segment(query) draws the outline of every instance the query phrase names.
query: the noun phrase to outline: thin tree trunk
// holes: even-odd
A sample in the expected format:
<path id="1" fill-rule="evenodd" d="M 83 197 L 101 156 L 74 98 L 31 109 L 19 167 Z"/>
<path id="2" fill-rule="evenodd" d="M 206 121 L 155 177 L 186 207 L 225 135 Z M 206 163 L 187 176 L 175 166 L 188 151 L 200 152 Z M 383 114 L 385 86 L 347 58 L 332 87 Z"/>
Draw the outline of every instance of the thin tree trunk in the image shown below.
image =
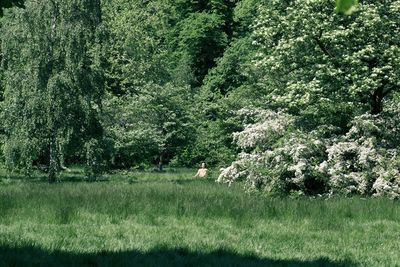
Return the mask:
<path id="1" fill-rule="evenodd" d="M 383 96 L 383 88 L 381 88 L 377 90 L 371 95 L 370 102 L 370 111 L 372 115 L 376 115 L 382 112 L 383 110 L 383 102 L 382 104 Z"/>
<path id="2" fill-rule="evenodd" d="M 59 166 L 60 170 L 65 170 L 68 168 L 65 165 L 65 160 L 63 146 L 60 142 L 58 142 L 58 146 L 59 160 Z"/>
<path id="3" fill-rule="evenodd" d="M 158 168 L 161 173 L 163 170 L 163 153 L 160 153 L 159 158 Z"/>
<path id="4" fill-rule="evenodd" d="M 56 133 L 56 127 L 55 122 L 50 119 L 49 124 L 50 122 L 50 130 L 49 157 L 49 161 L 48 180 L 50 184 L 56 182 L 59 170 L 59 157 L 57 140 Z M 51 52 L 54 53 L 54 45 L 55 39 L 56 26 L 58 15 L 56 4 L 53 0 L 51 2 L 53 10 L 52 14 L 51 37 Z M 50 116 L 54 115 L 54 107 L 50 100 Z M 50 65 L 50 74 L 53 70 L 53 63 L 51 60 Z"/>
<path id="5" fill-rule="evenodd" d="M 53 183 L 56 182 L 59 171 L 59 158 L 58 147 L 55 135 L 52 135 L 50 142 L 50 154 L 48 175 L 48 179 L 49 183 Z"/>

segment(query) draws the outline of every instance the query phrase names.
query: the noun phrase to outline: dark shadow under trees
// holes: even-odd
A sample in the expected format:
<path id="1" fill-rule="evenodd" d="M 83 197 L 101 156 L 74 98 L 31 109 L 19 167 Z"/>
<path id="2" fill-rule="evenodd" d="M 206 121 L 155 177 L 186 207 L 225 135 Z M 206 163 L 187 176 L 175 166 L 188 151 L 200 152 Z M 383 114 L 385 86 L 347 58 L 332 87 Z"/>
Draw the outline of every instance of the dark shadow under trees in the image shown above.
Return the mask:
<path id="1" fill-rule="evenodd" d="M 177 249 L 163 248 L 156 248 L 146 253 L 137 251 L 113 252 L 85 253 L 74 253 L 58 251 L 47 251 L 31 246 L 20 247 L 0 246 L 0 267 L 30 266 L 35 267 L 43 266 L 50 267 L 72 266 L 76 267 L 83 266 L 165 266 L 265 266 L 323 266 L 327 267 L 350 266 L 356 266 L 356 264 L 348 260 L 342 261 L 333 261 L 327 258 L 322 258 L 309 261 L 289 260 L 277 260 L 257 257 L 249 255 L 243 256 L 230 251 L 220 250 L 207 253 L 203 252 L 192 252 L 186 249 L 176 248 Z"/>

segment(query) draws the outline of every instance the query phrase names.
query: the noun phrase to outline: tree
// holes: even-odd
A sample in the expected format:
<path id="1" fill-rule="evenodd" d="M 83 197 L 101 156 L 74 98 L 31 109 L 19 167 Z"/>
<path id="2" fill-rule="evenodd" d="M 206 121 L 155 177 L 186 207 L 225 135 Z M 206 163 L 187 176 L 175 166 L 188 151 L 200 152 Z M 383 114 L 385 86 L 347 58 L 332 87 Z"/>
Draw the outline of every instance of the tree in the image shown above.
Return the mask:
<path id="1" fill-rule="evenodd" d="M 105 47 L 107 58 L 106 72 L 107 90 L 111 92 L 115 95 L 121 96 L 125 94 L 139 94 L 142 86 L 149 82 L 160 84 L 164 84 L 176 78 L 171 77 L 173 68 L 178 68 L 176 62 L 171 58 L 172 50 L 169 43 L 169 37 L 171 30 L 171 24 L 175 16 L 171 3 L 164 1 L 136 1 L 114 0 L 112 1 L 104 1 L 102 4 L 104 11 L 104 22 L 108 31 L 109 37 Z"/>
<path id="2" fill-rule="evenodd" d="M 234 38 L 231 41 L 229 45 L 224 51 L 223 56 L 216 60 L 216 66 L 210 70 L 205 78 L 203 88 L 211 94 L 216 93 L 226 96 L 240 87 L 248 81 L 249 76 L 246 72 L 254 57 L 254 46 L 252 45 L 251 30 L 253 22 L 258 17 L 258 6 L 261 4 L 254 0 L 243 0 L 245 1 L 240 1 L 234 10 L 233 22 L 232 22 L 235 27 L 233 34 Z"/>
<path id="3" fill-rule="evenodd" d="M 400 1 L 394 0 L 381 2 L 365 1 L 353 13 L 346 16 L 333 12 L 333 5 L 328 1 L 321 0 L 303 1 L 281 1 L 276 0 L 260 5 L 260 14 L 255 22 L 252 42 L 256 51 L 252 63 L 243 70 L 250 75 L 244 86 L 232 90 L 232 95 L 250 88 L 262 90 L 264 104 L 255 109 L 250 106 L 244 110 L 243 130 L 234 134 L 234 138 L 241 151 L 237 160 L 221 172 L 219 182 L 232 182 L 243 179 L 251 190 L 257 189 L 267 193 L 302 194 L 338 193 L 342 194 L 387 195 L 394 198 L 399 198 L 400 179 L 397 120 L 400 116 L 398 103 L 400 92 L 399 73 L 400 69 L 399 16 Z"/>
<path id="4" fill-rule="evenodd" d="M 5 22 L 3 38 L 3 67 L 5 71 L 5 97 L 3 113 L 6 142 L 4 150 L 7 162 L 11 169 L 20 168 L 29 171 L 34 163 L 42 159 L 47 161 L 49 182 L 56 181 L 65 150 L 81 150 L 84 143 L 91 143 L 102 138 L 102 128 L 99 122 L 103 89 L 101 66 L 101 39 L 100 30 L 101 20 L 100 1 L 74 0 L 70 1 L 52 0 L 43 1 L 27 1 L 25 10 L 15 10 Z M 87 150 L 88 162 L 90 169 L 96 169 L 95 155 Z M 84 146 L 89 149 L 91 145 Z"/>
<path id="5" fill-rule="evenodd" d="M 332 6 L 326 1 L 314 0 L 306 3 L 302 1 L 285 2 L 273 1 L 263 7 L 255 28 L 254 42 L 260 50 L 260 55 L 255 66 L 264 78 L 262 82 L 270 99 L 269 106 L 288 108 L 291 113 L 304 116 L 305 122 L 314 122 L 308 126 L 313 127 L 317 124 L 331 124 L 346 127 L 354 112 L 361 113 L 368 109 L 373 115 L 382 112 L 385 97 L 390 97 L 394 91 L 399 91 L 399 77 L 400 63 L 398 59 L 400 54 L 398 35 L 399 29 L 399 1 L 393 0 L 381 3 L 366 0 L 351 17 L 332 13 Z"/>
<path id="6" fill-rule="evenodd" d="M 115 146 L 114 164 L 118 167 L 130 167 L 143 163 L 156 162 L 161 172 L 164 164 L 168 162 L 181 150 L 187 145 L 193 134 L 192 124 L 190 115 L 191 91 L 188 86 L 182 87 L 172 84 L 166 84 L 163 86 L 149 83 L 141 88 L 140 95 L 113 97 L 111 96 L 105 103 L 105 127 L 107 136 L 114 140 Z"/>
<path id="7" fill-rule="evenodd" d="M 221 56 L 228 43 L 227 35 L 223 30 L 224 21 L 217 14 L 201 13 L 193 13 L 185 19 L 181 21 L 178 26 L 180 28 L 179 39 L 179 51 L 185 61 L 189 63 L 196 79 L 192 86 L 200 86 L 209 69 L 215 66 L 216 59 Z"/>
<path id="8" fill-rule="evenodd" d="M 178 45 L 178 40 L 175 26 L 180 16 L 175 9 L 175 3 L 171 1 L 152 1 L 148 2 L 138 1 L 114 0 L 103 2 L 105 24 L 109 30 L 110 40 L 106 45 L 107 57 L 107 90 L 109 94 L 105 102 L 105 114 L 104 121 L 106 136 L 114 142 L 113 166 L 119 168 L 136 166 L 142 164 L 157 162 L 160 168 L 178 153 L 191 137 L 191 128 L 189 124 L 189 118 L 192 90 L 187 86 L 192 79 L 191 70 L 175 51 Z"/>
<path id="9" fill-rule="evenodd" d="M 247 86 L 255 81 L 251 79 L 246 71 L 252 62 L 254 50 L 251 37 L 251 26 L 254 20 L 257 16 L 257 8 L 260 3 L 254 0 L 238 1 L 232 12 L 233 13 L 229 23 L 233 26 L 232 38 L 228 38 L 230 43 L 224 51 L 222 56 L 215 60 L 215 66 L 207 71 L 202 87 L 197 95 L 196 106 L 197 111 L 194 115 L 196 124 L 196 140 L 186 149 L 184 154 L 180 155 L 180 161 L 186 165 L 193 165 L 205 160 L 210 165 L 223 164 L 232 161 L 236 152 L 232 137 L 232 133 L 241 129 L 240 121 L 233 116 L 237 110 L 247 106 L 254 105 L 255 101 L 263 103 L 262 97 L 264 90 L 261 95 L 253 87 Z M 226 7 L 226 4 L 221 3 L 217 6 Z"/>

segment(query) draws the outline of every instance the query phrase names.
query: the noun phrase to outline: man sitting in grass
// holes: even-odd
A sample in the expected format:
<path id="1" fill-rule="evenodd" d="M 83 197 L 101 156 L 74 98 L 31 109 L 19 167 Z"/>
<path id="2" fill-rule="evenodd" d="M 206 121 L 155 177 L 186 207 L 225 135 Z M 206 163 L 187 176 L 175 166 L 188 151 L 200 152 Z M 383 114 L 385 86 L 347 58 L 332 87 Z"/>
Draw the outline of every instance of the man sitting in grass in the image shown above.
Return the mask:
<path id="1" fill-rule="evenodd" d="M 208 168 L 207 170 L 205 163 L 203 163 L 202 162 L 201 167 L 197 172 L 195 176 L 196 177 L 206 177 L 207 175 Z"/>

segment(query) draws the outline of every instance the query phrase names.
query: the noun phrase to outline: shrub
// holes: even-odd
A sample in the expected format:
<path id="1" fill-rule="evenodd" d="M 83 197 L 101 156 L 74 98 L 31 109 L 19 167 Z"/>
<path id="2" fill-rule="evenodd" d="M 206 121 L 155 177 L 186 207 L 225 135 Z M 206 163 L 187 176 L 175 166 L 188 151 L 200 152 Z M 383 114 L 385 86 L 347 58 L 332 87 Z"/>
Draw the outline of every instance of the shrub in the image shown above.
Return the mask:
<path id="1" fill-rule="evenodd" d="M 244 180 L 247 188 L 251 190 L 255 189 L 262 190 L 268 194 L 286 194 L 292 191 L 300 191 L 308 194 L 323 193 L 326 189 L 327 183 L 326 179 L 319 170 L 319 166 L 326 156 L 325 149 L 325 140 L 321 140 L 317 137 L 321 134 L 316 131 L 306 134 L 297 130 L 293 130 L 294 118 L 282 112 L 241 110 L 239 114 L 245 116 L 245 120 L 249 121 L 254 120 L 254 123 L 248 124 L 242 132 L 234 134 L 234 138 L 239 147 L 246 152 L 242 152 L 239 156 L 238 160 L 234 162 L 227 168 L 223 169 L 217 181 L 222 182 L 231 183 L 238 180 Z"/>
<path id="2" fill-rule="evenodd" d="M 230 184 L 236 181 L 244 181 L 247 189 L 252 190 L 261 190 L 269 194 L 281 194 L 298 193 L 311 195 L 324 193 L 349 195 L 353 194 L 381 196 L 388 196 L 392 198 L 400 198 L 400 152 L 398 146 L 400 142 L 400 111 L 399 104 L 389 104 L 387 110 L 379 115 L 365 114 L 354 118 L 347 133 L 337 135 L 339 129 L 329 126 L 320 126 L 317 130 L 305 132 L 295 126 L 296 118 L 281 111 L 277 112 L 266 110 L 241 110 L 239 114 L 246 124 L 244 130 L 234 134 L 234 140 L 242 151 L 236 160 L 229 167 L 222 169 L 217 181 Z"/>
<path id="3" fill-rule="evenodd" d="M 379 115 L 375 115 L 365 114 L 354 118 L 351 124 L 352 126 L 346 135 L 336 138 L 327 149 L 328 155 L 328 159 L 321 164 L 321 170 L 330 176 L 330 183 L 331 193 L 371 195 L 387 195 L 393 198 L 400 197 L 400 192 L 399 188 L 400 182 L 400 165 L 398 145 L 400 142 L 398 127 L 400 120 L 400 115 L 393 106 L 385 112 Z"/>

